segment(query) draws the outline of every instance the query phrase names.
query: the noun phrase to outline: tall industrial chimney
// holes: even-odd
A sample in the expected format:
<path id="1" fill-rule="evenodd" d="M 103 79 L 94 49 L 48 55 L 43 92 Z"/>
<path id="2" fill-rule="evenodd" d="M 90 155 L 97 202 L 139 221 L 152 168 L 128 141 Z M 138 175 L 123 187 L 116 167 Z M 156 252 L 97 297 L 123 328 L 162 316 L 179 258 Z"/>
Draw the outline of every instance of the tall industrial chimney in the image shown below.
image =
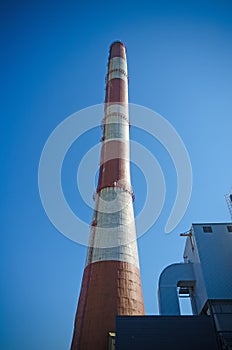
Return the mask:
<path id="1" fill-rule="evenodd" d="M 144 315 L 144 307 L 141 284 L 134 217 L 133 206 L 133 195 L 130 178 L 129 135 L 128 98 L 128 80 L 126 54 L 126 49 L 123 43 L 117 41 L 111 44 L 106 81 L 106 89 L 100 166 L 98 184 L 95 199 L 95 207 L 90 235 L 89 245 L 75 321 L 71 350 L 107 350 L 108 334 L 115 331 L 115 315 Z"/>

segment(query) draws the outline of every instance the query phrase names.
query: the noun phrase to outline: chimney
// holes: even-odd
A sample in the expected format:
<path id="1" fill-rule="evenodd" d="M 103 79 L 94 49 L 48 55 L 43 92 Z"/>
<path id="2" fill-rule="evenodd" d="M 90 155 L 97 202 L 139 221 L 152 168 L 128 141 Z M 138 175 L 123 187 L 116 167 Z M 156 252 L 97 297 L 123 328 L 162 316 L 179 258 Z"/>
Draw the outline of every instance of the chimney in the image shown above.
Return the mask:
<path id="1" fill-rule="evenodd" d="M 144 315 L 144 307 L 141 284 L 136 235 L 133 206 L 133 195 L 130 177 L 128 90 L 128 77 L 126 55 L 126 49 L 123 43 L 118 41 L 111 44 L 108 65 L 108 70 L 106 78 L 106 90 L 99 176 L 95 199 L 95 206 L 91 228 L 89 244 L 75 321 L 71 350 L 108 350 L 108 332 L 115 332 L 115 319 L 117 315 Z"/>

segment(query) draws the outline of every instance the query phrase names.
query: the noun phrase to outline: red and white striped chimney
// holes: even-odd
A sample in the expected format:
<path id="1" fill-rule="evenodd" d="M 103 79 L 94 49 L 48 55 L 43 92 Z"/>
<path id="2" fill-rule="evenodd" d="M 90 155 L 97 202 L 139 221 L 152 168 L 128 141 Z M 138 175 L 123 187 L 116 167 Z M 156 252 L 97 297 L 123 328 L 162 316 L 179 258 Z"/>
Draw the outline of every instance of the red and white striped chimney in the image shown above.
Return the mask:
<path id="1" fill-rule="evenodd" d="M 107 344 L 108 332 L 115 332 L 115 315 L 144 315 L 144 307 L 141 284 L 133 207 L 133 195 L 130 178 L 129 135 L 128 98 L 128 79 L 126 55 L 126 50 L 124 44 L 118 41 L 111 44 L 106 82 L 105 110 L 104 114 L 100 169 L 95 201 L 95 207 L 91 229 L 89 245 L 74 327 L 71 350 L 107 350 Z"/>

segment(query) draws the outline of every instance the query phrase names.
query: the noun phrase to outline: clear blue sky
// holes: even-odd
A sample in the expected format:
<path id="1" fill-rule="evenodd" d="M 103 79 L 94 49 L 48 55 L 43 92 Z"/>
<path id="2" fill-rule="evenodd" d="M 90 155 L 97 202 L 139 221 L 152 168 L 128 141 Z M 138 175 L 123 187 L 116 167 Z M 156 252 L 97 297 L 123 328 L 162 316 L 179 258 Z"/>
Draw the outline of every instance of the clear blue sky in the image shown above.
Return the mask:
<path id="1" fill-rule="evenodd" d="M 39 197 L 37 180 L 40 155 L 45 142 L 52 130 L 69 115 L 83 108 L 103 102 L 109 44 L 120 38 L 127 46 L 130 82 L 129 91 L 130 102 L 141 104 L 158 112 L 172 124 L 183 139 L 191 159 L 193 172 L 193 193 L 187 212 L 177 228 L 169 235 L 164 235 L 164 228 L 175 198 L 176 184 L 175 172 L 169 156 L 158 143 L 136 130 L 132 131 L 132 137 L 156 155 L 164 172 L 167 188 L 167 194 L 163 211 L 156 223 L 139 241 L 141 273 L 146 310 L 147 314 L 158 314 L 157 283 L 160 273 L 167 264 L 182 261 L 184 238 L 179 237 L 179 233 L 188 230 L 192 222 L 218 222 L 231 220 L 223 197 L 232 187 L 231 153 L 232 77 L 232 6 L 230 1 L 180 1 L 174 0 L 97 2 L 59 1 L 47 1 L 8 1 L 1 4 L 2 99 L 1 118 L 1 242 L 1 332 L 0 349 L 5 350 L 21 349 L 26 350 L 66 350 L 69 346 L 87 248 L 74 243 L 59 233 L 50 222 L 44 211 Z M 92 211 L 82 203 L 76 189 L 76 170 L 81 157 L 74 145 L 67 158 L 64 171 L 64 191 L 74 210 L 83 218 L 90 221 Z M 136 197 L 135 212 L 139 211 L 144 200 L 146 188 L 143 176 L 133 166 L 132 177 Z M 100 141 L 101 131 L 100 127 L 82 139 L 84 151 Z"/>

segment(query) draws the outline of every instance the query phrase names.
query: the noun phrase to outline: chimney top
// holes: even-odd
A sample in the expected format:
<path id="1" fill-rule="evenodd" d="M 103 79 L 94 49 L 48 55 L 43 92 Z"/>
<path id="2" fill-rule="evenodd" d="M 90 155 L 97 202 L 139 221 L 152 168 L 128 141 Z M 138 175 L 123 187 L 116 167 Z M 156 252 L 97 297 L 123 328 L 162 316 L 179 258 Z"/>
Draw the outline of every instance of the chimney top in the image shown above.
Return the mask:
<path id="1" fill-rule="evenodd" d="M 124 44 L 120 41 L 116 41 L 112 43 L 110 47 L 110 55 L 109 59 L 116 57 L 120 57 L 126 60 L 126 48 Z"/>

